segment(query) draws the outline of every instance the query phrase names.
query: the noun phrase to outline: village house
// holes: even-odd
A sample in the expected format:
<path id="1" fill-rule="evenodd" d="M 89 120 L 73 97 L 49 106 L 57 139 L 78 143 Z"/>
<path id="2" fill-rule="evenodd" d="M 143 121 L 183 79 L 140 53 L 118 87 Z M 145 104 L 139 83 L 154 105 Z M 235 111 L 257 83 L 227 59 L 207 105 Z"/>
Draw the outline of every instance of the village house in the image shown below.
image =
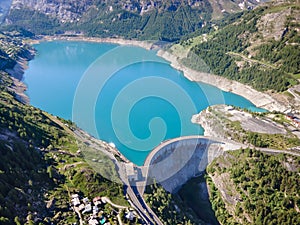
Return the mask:
<path id="1" fill-rule="evenodd" d="M 74 194 L 70 197 L 72 197 L 71 203 L 72 201 L 73 206 L 76 206 L 80 205 L 80 202 L 78 194 Z"/>
<path id="2" fill-rule="evenodd" d="M 87 205 L 86 203 L 84 210 L 82 212 L 83 214 L 92 212 L 92 206 L 89 202 Z"/>
<path id="3" fill-rule="evenodd" d="M 99 223 L 96 219 L 92 218 L 89 220 L 89 225 L 98 225 Z"/>
<path id="4" fill-rule="evenodd" d="M 296 126 L 298 129 L 300 126 L 300 119 L 298 117 L 291 113 L 287 113 L 286 116 L 286 118 L 292 121 L 294 126 Z"/>
<path id="5" fill-rule="evenodd" d="M 125 218 L 131 221 L 134 220 L 135 216 L 133 212 L 131 211 L 130 211 L 126 213 Z"/>
<path id="6" fill-rule="evenodd" d="M 94 198 L 93 201 L 94 205 L 97 206 L 98 206 L 102 204 L 101 197 L 98 196 Z"/>

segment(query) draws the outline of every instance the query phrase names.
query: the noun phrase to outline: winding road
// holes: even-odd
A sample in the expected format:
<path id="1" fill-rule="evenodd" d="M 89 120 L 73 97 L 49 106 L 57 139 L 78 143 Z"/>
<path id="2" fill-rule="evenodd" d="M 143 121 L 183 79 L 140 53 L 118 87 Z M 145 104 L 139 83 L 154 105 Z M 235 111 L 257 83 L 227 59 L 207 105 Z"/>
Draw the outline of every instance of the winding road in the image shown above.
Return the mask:
<path id="1" fill-rule="evenodd" d="M 142 196 L 138 191 L 136 187 L 134 187 L 136 190 L 133 189 L 128 180 L 124 164 L 118 161 L 111 152 L 107 152 L 101 145 L 96 142 L 94 142 L 92 137 L 84 135 L 86 133 L 80 130 L 71 131 L 70 129 L 60 122 L 58 124 L 63 127 L 69 132 L 74 134 L 78 139 L 84 143 L 89 143 L 91 148 L 92 147 L 105 153 L 110 157 L 115 164 L 118 169 L 119 176 L 125 186 L 125 192 L 131 200 L 127 200 L 131 205 L 138 213 L 145 222 L 147 224 L 153 225 L 151 224 L 163 225 L 162 221 L 158 217 L 153 211 L 145 202 Z M 220 138 L 211 137 L 205 136 L 193 135 L 195 136 L 186 136 L 164 141 L 151 152 L 146 159 L 143 168 L 149 168 L 151 161 L 153 157 L 158 152 L 166 146 L 173 143 L 186 140 L 195 139 L 207 140 L 211 143 L 218 143 L 222 145 L 224 151 L 228 151 L 237 150 L 241 148 L 251 147 L 231 140 Z M 271 153 L 282 153 L 300 156 L 300 153 L 296 152 L 271 149 L 255 148 L 261 151 Z M 103 197 L 104 200 L 116 208 L 122 209 L 126 208 L 126 207 L 115 204 L 111 202 L 109 198 Z M 148 173 L 145 177 L 147 178 Z"/>

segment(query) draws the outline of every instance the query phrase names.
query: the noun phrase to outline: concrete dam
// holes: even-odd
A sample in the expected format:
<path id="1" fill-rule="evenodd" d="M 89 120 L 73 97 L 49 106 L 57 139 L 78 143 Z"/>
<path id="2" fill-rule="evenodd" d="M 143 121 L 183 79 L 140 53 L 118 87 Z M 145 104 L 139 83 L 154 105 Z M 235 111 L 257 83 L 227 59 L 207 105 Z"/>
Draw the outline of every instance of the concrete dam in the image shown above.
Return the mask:
<path id="1" fill-rule="evenodd" d="M 165 141 L 158 146 L 150 153 L 145 162 L 142 170 L 144 170 L 144 186 L 151 184 L 154 180 L 159 183 L 168 191 L 172 193 L 176 192 L 179 188 L 191 178 L 201 174 L 206 168 L 209 163 L 215 158 L 223 154 L 225 143 L 219 140 L 201 136 L 187 136 Z"/>

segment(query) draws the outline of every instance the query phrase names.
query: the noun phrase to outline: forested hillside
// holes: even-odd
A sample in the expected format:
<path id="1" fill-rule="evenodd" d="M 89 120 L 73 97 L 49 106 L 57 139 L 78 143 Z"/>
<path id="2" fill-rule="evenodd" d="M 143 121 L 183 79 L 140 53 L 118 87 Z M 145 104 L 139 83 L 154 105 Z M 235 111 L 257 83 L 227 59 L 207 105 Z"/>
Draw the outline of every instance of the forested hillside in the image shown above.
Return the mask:
<path id="1" fill-rule="evenodd" d="M 178 196 L 170 193 L 165 190 L 161 185 L 154 183 L 147 187 L 146 191 L 144 195 L 145 200 L 147 203 L 154 211 L 159 217 L 163 221 L 165 221 L 165 224 L 175 224 L 190 225 L 194 224 L 201 225 L 206 223 L 195 215 L 192 209 L 185 205 L 182 199 Z"/>
<path id="2" fill-rule="evenodd" d="M 264 4 L 251 11 L 245 12 L 225 26 L 217 27 L 209 33 L 195 39 L 184 40 L 180 44 L 185 48 L 191 48 L 188 57 L 182 61 L 189 66 L 193 66 L 191 61 L 203 60 L 207 65 L 205 69 L 209 68 L 212 73 L 247 84 L 261 91 L 271 90 L 279 92 L 284 91 L 291 86 L 296 84 L 299 77 L 300 69 L 300 36 L 299 32 L 300 26 L 300 8 L 297 0 L 287 0 L 283 1 L 275 1 Z M 204 69 L 197 67 L 194 65 L 194 69 Z"/>
<path id="3" fill-rule="evenodd" d="M 23 104 L 17 100 L 14 91 L 17 88 L 11 78 L 4 70 L 13 68 L 18 57 L 25 57 L 23 53 L 29 51 L 30 47 L 22 42 L 22 40 L 5 34 L 1 34 L 1 48 L 0 93 L 0 153 L 1 157 L 0 164 L 0 224 L 69 224 L 77 221 L 76 215 L 70 207 L 70 194 L 75 193 L 92 198 L 96 196 L 108 196 L 118 203 L 127 204 L 123 197 L 122 184 L 114 184 L 93 170 L 85 160 L 83 154 L 89 151 L 88 147 L 75 138 L 70 129 L 76 128 L 71 122 L 56 118 L 32 106 Z M 111 162 L 103 163 L 108 171 L 113 172 L 115 165 Z"/>
<path id="4" fill-rule="evenodd" d="M 300 192 L 298 186 L 300 182 L 299 173 L 299 165 L 300 161 L 299 157 L 284 155 L 269 155 L 253 149 L 247 149 L 227 153 L 213 161 L 213 162 L 207 169 L 208 174 L 207 179 L 210 189 L 210 198 L 213 210 L 215 211 L 217 218 L 221 224 L 266 224 L 275 225 L 280 224 L 285 225 L 296 224 L 300 224 L 299 210 L 300 204 Z"/>
<path id="5" fill-rule="evenodd" d="M 19 58 L 27 58 L 25 57 L 31 58 L 31 54 L 30 50 L 32 50 L 29 46 L 24 44 L 19 37 L 16 36 L 21 35 L 21 34 L 15 31 L 16 37 L 14 37 L 10 35 L 6 35 L 0 32 L 0 70 L 3 70 L 13 68 Z"/>
<path id="6" fill-rule="evenodd" d="M 10 73 L 19 60 L 30 60 L 33 56 L 34 50 L 22 40 L 24 36 L 29 37 L 39 34 L 83 35 L 101 37 L 115 37 L 177 41 L 186 54 L 181 55 L 182 63 L 197 70 L 203 70 L 250 85 L 261 91 L 283 92 L 297 83 L 300 76 L 300 11 L 299 0 L 276 0 L 251 10 L 260 1 L 249 1 L 235 0 L 231 1 L 207 0 L 176 0 L 170 1 L 156 0 L 150 1 L 128 0 L 117 1 L 103 0 L 15 0 L 0 34 L 0 224 L 72 224 L 78 221 L 77 214 L 71 209 L 70 196 L 75 193 L 91 198 L 98 196 L 107 196 L 115 203 L 124 206 L 129 206 L 123 195 L 123 185 L 111 182 L 117 178 L 114 164 L 104 153 L 88 146 L 91 143 L 83 141 L 73 133 L 79 129 L 72 122 L 53 116 L 34 107 L 20 102 L 16 92 L 20 88 Z M 146 201 L 166 224 L 198 224 L 209 221 L 216 224 L 300 224 L 299 157 L 267 154 L 251 149 L 226 152 L 207 167 L 207 176 L 200 177 L 203 189 L 199 189 L 197 178 L 193 181 L 193 186 L 186 185 L 175 196 L 168 193 L 157 183 L 148 187 L 144 196 Z M 245 131 L 239 123 L 231 123 L 237 141 L 246 140 L 254 146 L 285 149 L 299 144 L 299 140 L 294 136 L 290 139 L 284 139 L 282 135 L 261 135 Z M 205 180 L 209 186 L 210 203 L 206 198 L 200 204 L 202 190 L 206 188 Z M 195 202 L 208 208 L 202 212 L 194 206 Z M 106 172 L 111 179 L 105 179 L 96 168 Z M 114 210 L 106 205 L 104 210 L 109 216 Z M 222 17 L 243 9 L 250 9 L 225 18 Z"/>
<path id="7" fill-rule="evenodd" d="M 258 1 L 246 1 L 238 0 L 227 2 L 220 2 L 216 0 L 197 0 L 171 1 L 153 0 L 149 1 L 133 0 L 128 1 L 90 0 L 77 1 L 73 0 L 67 2 L 59 0 L 50 1 L 16 0 L 12 3 L 12 8 L 5 23 L 10 26 L 19 26 L 37 34 L 60 34 L 64 33 L 73 34 L 83 34 L 91 36 L 135 38 L 151 40 L 157 40 L 172 41 L 179 40 L 181 37 L 204 27 L 214 18 L 221 18 L 225 15 L 250 8 L 258 4 Z"/>

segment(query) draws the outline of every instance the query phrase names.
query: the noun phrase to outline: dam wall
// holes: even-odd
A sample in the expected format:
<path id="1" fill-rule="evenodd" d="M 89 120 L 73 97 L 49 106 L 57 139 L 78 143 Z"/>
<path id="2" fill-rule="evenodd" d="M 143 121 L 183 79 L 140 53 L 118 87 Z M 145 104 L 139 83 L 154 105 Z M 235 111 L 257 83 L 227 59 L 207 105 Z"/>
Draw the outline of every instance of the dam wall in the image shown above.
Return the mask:
<path id="1" fill-rule="evenodd" d="M 193 177 L 200 175 L 206 168 L 209 163 L 215 158 L 223 153 L 223 147 L 224 143 L 207 138 L 199 137 L 182 137 L 177 139 L 174 139 L 166 143 L 163 143 L 151 152 L 146 161 L 148 167 L 147 184 L 151 184 L 154 180 L 159 183 L 168 191 L 172 193 L 177 192 L 183 184 Z"/>

